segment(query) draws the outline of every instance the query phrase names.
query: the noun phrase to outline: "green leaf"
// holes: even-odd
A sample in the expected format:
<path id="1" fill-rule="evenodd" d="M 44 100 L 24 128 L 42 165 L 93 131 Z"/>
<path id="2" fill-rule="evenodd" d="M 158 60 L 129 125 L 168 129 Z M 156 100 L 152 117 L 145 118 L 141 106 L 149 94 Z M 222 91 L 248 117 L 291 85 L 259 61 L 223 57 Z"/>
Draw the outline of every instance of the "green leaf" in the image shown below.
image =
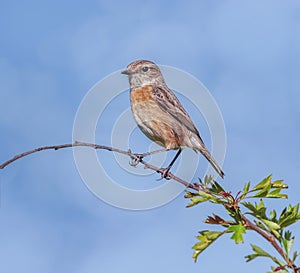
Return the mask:
<path id="1" fill-rule="evenodd" d="M 268 228 L 260 221 L 258 221 L 254 220 L 254 223 L 260 228 L 266 231 L 268 231 Z"/>
<path id="2" fill-rule="evenodd" d="M 248 262 L 258 257 L 267 257 L 272 258 L 272 256 L 259 247 L 253 244 L 251 244 L 252 249 L 254 253 L 249 255 L 245 256 L 246 260 L 246 262 Z"/>
<path id="3" fill-rule="evenodd" d="M 282 244 L 287 255 L 289 258 L 290 251 L 293 245 L 294 241 L 294 237 L 291 236 L 291 232 L 290 231 L 286 231 L 284 234 L 283 238 L 281 240 Z"/>
<path id="4" fill-rule="evenodd" d="M 276 221 L 277 223 L 276 216 L 277 218 L 277 214 L 275 210 L 274 210 L 270 212 L 270 218 L 272 221 Z"/>
<path id="5" fill-rule="evenodd" d="M 254 206 L 251 202 L 241 202 L 241 204 L 250 210 L 250 211 L 255 212 L 257 211 L 256 206 L 255 208 L 255 204 Z"/>
<path id="6" fill-rule="evenodd" d="M 283 210 L 279 218 L 278 222 L 282 228 L 286 227 L 300 220 L 299 205 L 300 204 L 298 204 L 294 206 L 294 207 L 290 205 L 288 207 Z"/>
<path id="7" fill-rule="evenodd" d="M 262 202 L 262 198 L 259 203 L 242 202 L 240 203 L 251 211 L 246 213 L 251 215 L 260 220 L 259 222 L 255 221 L 256 225 L 264 230 L 268 232 L 272 232 L 272 233 L 277 239 L 281 240 L 281 230 L 286 227 L 300 220 L 299 204 L 292 206 L 290 205 L 282 211 L 278 220 L 277 217 L 276 211 L 271 211 L 269 218 L 266 214 L 266 208 L 263 201 Z"/>
<path id="8" fill-rule="evenodd" d="M 265 188 L 269 186 L 270 185 L 271 187 L 271 183 L 272 175 L 271 173 L 269 176 L 265 178 L 254 187 L 253 190 L 260 190 Z"/>
<path id="9" fill-rule="evenodd" d="M 200 203 L 202 203 L 208 201 L 208 200 L 207 198 L 199 197 L 194 197 L 190 198 L 191 202 L 185 207 L 191 207 L 196 205 Z"/>
<path id="10" fill-rule="evenodd" d="M 198 195 L 196 194 L 198 193 L 196 193 L 189 191 L 185 190 L 185 196 L 183 197 L 187 198 L 191 198 Z"/>
<path id="11" fill-rule="evenodd" d="M 265 185 L 266 186 L 262 188 L 262 189 L 252 196 L 250 197 L 255 198 L 262 197 L 260 198 L 267 197 L 268 194 L 271 188 L 271 183 L 269 183 Z"/>
<path id="12" fill-rule="evenodd" d="M 249 182 L 245 184 L 243 190 L 242 189 L 242 193 L 244 196 L 247 192 L 248 193 L 250 186 L 250 182 Z"/>
<path id="13" fill-rule="evenodd" d="M 250 202 L 244 202 L 246 201 L 240 203 L 251 211 L 256 211 L 256 209 L 254 205 Z"/>
<path id="14" fill-rule="evenodd" d="M 249 198 L 287 198 L 287 194 L 281 194 L 281 190 L 286 188 L 289 187 L 285 184 L 283 184 L 283 180 L 277 180 L 273 182 L 271 180 L 273 175 L 269 175 L 269 176 L 265 178 L 260 182 L 252 189 L 251 188 L 250 192 L 257 192 L 253 195 L 249 196 L 246 197 Z M 273 189 L 275 190 L 270 190 Z"/>
<path id="15" fill-rule="evenodd" d="M 283 180 L 277 180 L 273 182 L 272 183 L 272 188 L 276 188 L 287 189 L 288 187 L 288 185 L 287 184 L 283 184 Z"/>
<path id="16" fill-rule="evenodd" d="M 255 207 L 257 211 L 264 211 L 265 213 L 266 209 L 265 205 L 262 199 L 260 199 L 259 203 L 256 203 L 255 201 Z"/>
<path id="17" fill-rule="evenodd" d="M 211 182 L 211 186 L 210 191 L 216 194 L 219 194 L 221 192 L 225 192 L 225 191 L 221 185 L 215 181 L 214 180 L 212 184 Z"/>
<path id="18" fill-rule="evenodd" d="M 269 258 L 274 262 L 280 266 L 284 266 L 285 265 L 284 262 L 271 255 L 265 251 L 261 248 L 253 244 L 251 244 L 252 249 L 254 253 L 249 255 L 245 256 L 246 262 L 252 261 L 254 259 L 258 257 L 265 257 Z"/>
<path id="19" fill-rule="evenodd" d="M 261 221 L 271 230 L 269 231 L 273 231 L 276 230 L 274 231 L 281 229 L 280 225 L 279 225 L 276 223 L 272 221 L 265 219 L 261 219 Z"/>
<path id="20" fill-rule="evenodd" d="M 212 194 L 206 193 L 208 192 L 203 191 L 199 190 L 201 191 L 198 191 L 199 196 L 200 196 L 204 199 L 206 200 L 204 201 L 210 201 L 214 203 L 218 203 L 219 199 L 217 197 Z"/>
<path id="21" fill-rule="evenodd" d="M 231 237 L 235 242 L 236 244 L 245 242 L 244 241 L 243 236 L 246 232 L 246 230 L 244 226 L 240 224 L 236 225 L 232 225 L 228 227 L 227 231 L 229 232 L 233 232 L 233 235 Z"/>
<path id="22" fill-rule="evenodd" d="M 222 235 L 224 234 L 224 231 L 222 232 L 206 230 L 202 231 L 200 231 L 200 236 L 195 237 L 199 240 L 199 241 L 191 248 L 195 250 L 193 254 L 193 258 L 196 263 L 199 254 L 201 253 L 216 240 Z"/>
<path id="23" fill-rule="evenodd" d="M 295 261 L 300 254 L 300 252 L 299 254 L 296 250 L 293 254 L 293 256 L 292 260 Z"/>
<path id="24" fill-rule="evenodd" d="M 279 240 L 281 240 L 281 235 L 280 231 L 274 230 L 272 232 L 275 237 Z"/>
<path id="25" fill-rule="evenodd" d="M 292 239 L 292 235 L 291 231 L 287 231 L 289 230 L 285 231 L 284 236 L 285 239 L 288 240 Z"/>
<path id="26" fill-rule="evenodd" d="M 261 198 L 259 203 L 257 203 L 253 204 L 249 202 L 242 202 L 240 203 L 251 211 L 250 214 L 256 217 L 256 218 L 263 219 L 267 219 L 266 212 L 266 208 L 264 203 Z"/>
<path id="27" fill-rule="evenodd" d="M 288 198 L 287 194 L 281 194 L 280 191 L 281 193 L 281 188 L 276 188 L 276 189 L 267 193 L 265 197 L 268 198 L 280 198 L 284 199 Z"/>

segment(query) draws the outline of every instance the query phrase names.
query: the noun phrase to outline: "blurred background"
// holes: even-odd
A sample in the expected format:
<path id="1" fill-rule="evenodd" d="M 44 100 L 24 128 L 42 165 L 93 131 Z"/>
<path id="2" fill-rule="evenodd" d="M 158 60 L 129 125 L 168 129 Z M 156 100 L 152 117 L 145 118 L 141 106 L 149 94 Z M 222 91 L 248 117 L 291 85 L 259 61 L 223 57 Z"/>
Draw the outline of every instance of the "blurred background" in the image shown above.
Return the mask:
<path id="1" fill-rule="evenodd" d="M 289 200 L 269 201 L 268 206 L 279 210 L 289 203 L 294 204 L 299 202 L 300 183 L 296 180 L 299 171 L 300 75 L 300 5 L 299 1 L 175 1 L 171 3 L 159 1 L 40 1 L 0 1 L 0 91 L 0 126 L 1 132 L 0 163 L 17 154 L 41 146 L 72 142 L 72 126 L 78 106 L 89 89 L 98 81 L 136 59 L 148 59 L 157 63 L 177 67 L 197 77 L 212 93 L 222 113 L 227 131 L 227 152 L 223 168 L 227 176 L 222 183 L 227 191 L 238 192 L 248 180 L 255 183 L 273 172 L 274 179 L 284 179 L 289 186 Z M 183 194 L 165 206 L 145 211 L 128 211 L 111 206 L 98 199 L 89 191 L 77 172 L 71 149 L 43 152 L 20 160 L 1 170 L 0 247 L 1 271 L 6 272 L 146 272 L 242 272 L 266 272 L 271 262 L 261 259 L 245 264 L 243 257 L 250 252 L 250 242 L 270 250 L 258 235 L 250 233 L 245 236 L 245 244 L 235 245 L 226 235 L 200 255 L 196 265 L 192 259 L 192 246 L 196 241 L 197 231 L 210 228 L 201 221 L 213 212 L 223 215 L 222 209 L 205 204 L 187 210 Z M 205 139 L 210 142 L 207 125 L 195 122 Z M 300 232 L 299 224 L 292 228 L 296 236 L 295 249 L 300 250 Z M 99 129 L 97 142 L 105 145 L 105 125 L 102 126 L 103 138 Z M 126 185 L 139 182 L 137 176 L 126 176 Z M 137 130 L 134 135 L 142 142 L 151 143 Z M 147 179 L 143 179 L 141 183 L 153 183 L 157 175 Z M 188 109 L 192 117 L 197 120 L 195 111 Z M 99 157 L 112 156 L 104 152 L 99 152 Z M 129 105 L 129 99 L 124 96 L 122 103 Z M 203 177 L 200 168 L 195 177 Z M 113 106 L 106 111 L 116 111 Z"/>

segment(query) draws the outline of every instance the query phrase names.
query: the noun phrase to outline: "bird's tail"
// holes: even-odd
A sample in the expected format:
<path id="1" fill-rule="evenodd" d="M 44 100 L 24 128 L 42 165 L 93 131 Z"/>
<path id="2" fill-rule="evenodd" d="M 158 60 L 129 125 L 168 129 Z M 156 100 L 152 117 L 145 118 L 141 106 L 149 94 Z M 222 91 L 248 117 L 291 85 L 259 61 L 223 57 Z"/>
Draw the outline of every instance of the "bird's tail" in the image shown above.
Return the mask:
<path id="1" fill-rule="evenodd" d="M 221 168 L 218 164 L 214 158 L 207 149 L 205 146 L 204 148 L 198 149 L 201 154 L 208 160 L 211 165 L 222 178 L 224 178 L 224 174 L 225 175 Z"/>
<path id="2" fill-rule="evenodd" d="M 214 158 L 210 153 L 203 142 L 201 138 L 199 136 L 199 139 L 191 138 L 190 138 L 190 139 L 193 145 L 193 148 L 198 151 L 208 160 L 211 165 L 222 178 L 224 178 L 224 174 L 225 175 L 221 168 L 218 164 Z"/>

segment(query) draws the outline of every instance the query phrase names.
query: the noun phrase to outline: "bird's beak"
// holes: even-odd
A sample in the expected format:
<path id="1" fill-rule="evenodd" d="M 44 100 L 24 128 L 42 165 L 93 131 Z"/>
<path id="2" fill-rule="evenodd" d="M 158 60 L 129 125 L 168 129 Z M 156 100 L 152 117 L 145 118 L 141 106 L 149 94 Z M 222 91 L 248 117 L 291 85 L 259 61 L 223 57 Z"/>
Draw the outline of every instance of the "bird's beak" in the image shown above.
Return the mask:
<path id="1" fill-rule="evenodd" d="M 129 75 L 133 73 L 129 70 L 125 70 L 120 73 L 122 74 Z"/>

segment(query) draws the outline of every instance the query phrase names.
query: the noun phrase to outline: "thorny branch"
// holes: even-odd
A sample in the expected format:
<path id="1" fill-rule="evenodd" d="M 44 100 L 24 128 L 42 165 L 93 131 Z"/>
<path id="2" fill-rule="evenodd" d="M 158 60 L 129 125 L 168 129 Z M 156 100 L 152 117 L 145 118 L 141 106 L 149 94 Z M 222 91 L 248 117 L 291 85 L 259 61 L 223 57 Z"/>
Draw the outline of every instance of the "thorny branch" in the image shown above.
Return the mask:
<path id="1" fill-rule="evenodd" d="M 127 150 L 127 151 L 120 149 L 107 146 L 90 143 L 76 141 L 73 143 L 59 145 L 45 146 L 41 147 L 28 151 L 22 153 L 17 155 L 0 165 L 0 169 L 4 169 L 7 166 L 15 161 L 31 154 L 46 150 L 57 150 L 65 148 L 78 147 L 89 147 L 95 149 L 100 149 L 115 152 L 129 156 L 132 160 L 131 165 L 135 166 L 140 163 L 144 165 L 145 168 L 154 170 L 158 173 L 163 174 L 165 169 L 159 168 L 155 166 L 144 161 L 144 157 L 148 156 L 165 151 L 167 149 L 162 149 L 149 152 L 141 154 L 132 153 L 131 150 Z M 168 172 L 168 179 L 172 179 L 182 184 L 187 187 L 195 190 L 199 190 L 198 185 L 190 183 L 176 176 L 170 172 Z"/>

